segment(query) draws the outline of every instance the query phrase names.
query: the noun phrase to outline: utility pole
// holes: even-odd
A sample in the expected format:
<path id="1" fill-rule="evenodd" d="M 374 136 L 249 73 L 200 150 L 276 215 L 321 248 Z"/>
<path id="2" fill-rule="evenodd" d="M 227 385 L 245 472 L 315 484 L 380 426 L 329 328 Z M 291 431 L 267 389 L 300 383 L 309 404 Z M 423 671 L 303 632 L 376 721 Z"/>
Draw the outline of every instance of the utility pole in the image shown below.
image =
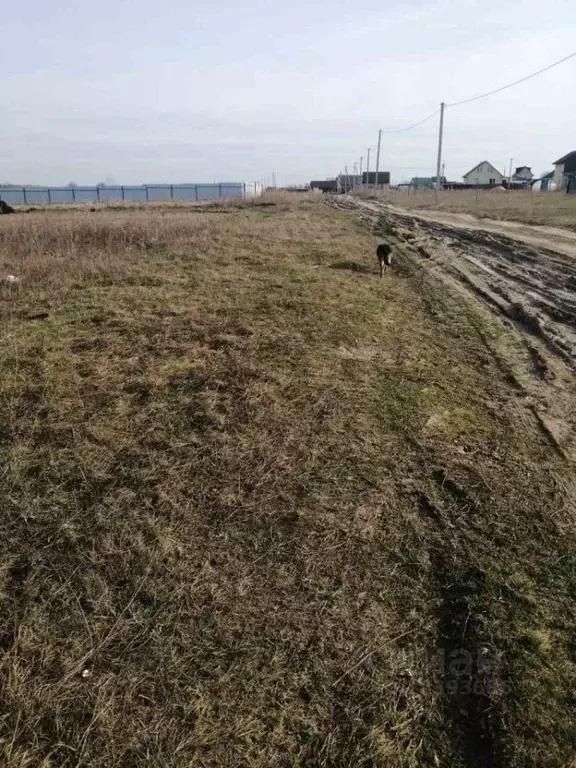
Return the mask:
<path id="1" fill-rule="evenodd" d="M 366 168 L 367 176 L 367 189 L 369 189 L 370 184 L 369 180 L 370 166 L 370 157 L 371 151 L 370 146 L 367 150 L 367 170 Z"/>
<path id="2" fill-rule="evenodd" d="M 512 174 L 513 158 L 511 158 L 510 161 L 509 182 L 511 182 L 512 178 Z"/>
<path id="3" fill-rule="evenodd" d="M 379 178 L 380 156 L 381 146 L 382 130 L 379 130 L 378 139 L 377 151 L 376 166 L 375 187 L 376 191 L 378 188 Z"/>
<path id="4" fill-rule="evenodd" d="M 357 181 L 357 164 L 358 163 L 354 162 L 353 170 L 353 174 L 352 189 L 355 190 Z"/>
<path id="5" fill-rule="evenodd" d="M 363 170 L 363 155 L 360 159 L 359 171 L 360 179 L 360 187 L 362 190 L 363 186 L 362 172 Z"/>
<path id="6" fill-rule="evenodd" d="M 345 172 L 347 179 L 347 185 L 345 185 L 345 192 L 349 191 L 350 183 L 350 179 L 347 165 L 345 165 Z"/>
<path id="7" fill-rule="evenodd" d="M 443 128 L 445 103 L 443 101 L 440 106 L 439 138 L 438 143 L 437 171 L 436 176 L 436 189 L 439 191 L 441 187 L 441 178 L 442 156 Z"/>

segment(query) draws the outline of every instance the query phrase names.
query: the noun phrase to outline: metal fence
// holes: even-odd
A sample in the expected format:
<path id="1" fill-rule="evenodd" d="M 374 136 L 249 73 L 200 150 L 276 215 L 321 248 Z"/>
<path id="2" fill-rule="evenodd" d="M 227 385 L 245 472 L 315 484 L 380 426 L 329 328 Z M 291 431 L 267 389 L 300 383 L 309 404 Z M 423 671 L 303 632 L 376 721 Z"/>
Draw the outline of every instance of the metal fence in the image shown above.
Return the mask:
<path id="1" fill-rule="evenodd" d="M 0 199 L 10 204 L 90 203 L 127 201 L 136 202 L 186 201 L 190 202 L 242 197 L 246 196 L 246 185 L 242 183 L 221 183 L 217 184 L 148 185 L 134 186 L 65 187 L 14 187 L 0 188 Z"/>

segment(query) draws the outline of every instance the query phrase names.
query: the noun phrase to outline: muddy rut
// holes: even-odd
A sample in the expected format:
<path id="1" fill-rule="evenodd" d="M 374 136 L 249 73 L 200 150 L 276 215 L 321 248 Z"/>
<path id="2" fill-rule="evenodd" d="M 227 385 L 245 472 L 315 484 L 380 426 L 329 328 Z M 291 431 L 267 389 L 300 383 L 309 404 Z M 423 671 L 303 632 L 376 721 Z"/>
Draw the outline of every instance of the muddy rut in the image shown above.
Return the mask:
<path id="1" fill-rule="evenodd" d="M 413 254 L 424 269 L 445 283 L 451 289 L 476 298 L 498 315 L 507 326 L 515 331 L 515 342 L 492 353 L 500 356 L 502 364 L 516 380 L 519 388 L 540 426 L 559 452 L 572 461 L 576 460 L 576 391 L 573 374 L 576 369 L 576 234 L 551 228 L 475 219 L 471 216 L 431 212 L 417 213 L 375 201 L 335 195 L 329 204 L 340 210 L 355 212 L 380 235 Z"/>

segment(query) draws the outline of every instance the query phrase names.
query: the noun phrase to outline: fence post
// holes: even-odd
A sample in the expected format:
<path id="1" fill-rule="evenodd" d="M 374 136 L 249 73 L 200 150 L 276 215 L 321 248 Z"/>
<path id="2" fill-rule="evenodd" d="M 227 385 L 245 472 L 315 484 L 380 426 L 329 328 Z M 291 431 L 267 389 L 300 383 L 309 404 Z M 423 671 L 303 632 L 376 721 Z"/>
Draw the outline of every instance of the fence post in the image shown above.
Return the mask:
<path id="1" fill-rule="evenodd" d="M 174 198 L 174 192 L 173 185 L 170 185 L 170 195 L 172 202 Z"/>
<path id="2" fill-rule="evenodd" d="M 222 185 L 220 182 L 219 187 L 219 196 L 221 199 L 222 195 Z"/>
<path id="3" fill-rule="evenodd" d="M 97 197 L 97 202 L 100 202 L 100 189 L 97 185 L 96 189 Z"/>
<path id="4" fill-rule="evenodd" d="M 74 203 L 76 199 L 75 193 L 75 189 L 76 188 L 72 187 L 72 199 Z"/>
<path id="5" fill-rule="evenodd" d="M 23 200 L 26 205 L 27 203 L 26 190 L 24 186 L 22 190 L 23 192 Z"/>
<path id="6" fill-rule="evenodd" d="M 148 203 L 149 199 L 149 192 L 147 184 L 145 187 L 145 194 L 146 200 Z"/>
<path id="7" fill-rule="evenodd" d="M 51 193 L 50 188 L 47 188 L 47 192 L 48 202 L 50 205 L 51 201 Z"/>
<path id="8" fill-rule="evenodd" d="M 124 186 L 121 187 L 122 200 L 124 201 L 125 199 L 125 195 Z"/>
<path id="9" fill-rule="evenodd" d="M 246 199 L 246 183 L 243 183 L 243 199 Z"/>
<path id="10" fill-rule="evenodd" d="M 198 185 L 195 185 L 195 199 L 197 203 L 199 199 L 198 192 Z"/>

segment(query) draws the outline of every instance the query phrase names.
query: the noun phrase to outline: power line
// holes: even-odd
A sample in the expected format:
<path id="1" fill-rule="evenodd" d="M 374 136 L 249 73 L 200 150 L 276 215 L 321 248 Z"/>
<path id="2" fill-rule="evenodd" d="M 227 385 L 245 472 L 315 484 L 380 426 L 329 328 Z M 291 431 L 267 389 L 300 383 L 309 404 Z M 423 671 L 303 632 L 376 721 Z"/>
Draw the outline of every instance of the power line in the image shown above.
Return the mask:
<path id="1" fill-rule="evenodd" d="M 418 126 L 426 122 L 436 116 L 440 112 L 437 109 L 435 112 L 422 119 L 415 123 L 409 125 L 405 127 L 397 129 L 383 129 L 381 133 L 397 133 L 409 130 Z"/>
<path id="2" fill-rule="evenodd" d="M 519 84 L 527 81 L 575 57 L 576 57 L 576 50 L 566 56 L 530 74 L 505 85 L 481 94 L 451 103 L 443 103 L 440 109 L 435 111 L 427 116 L 416 122 L 400 128 L 394 129 L 380 129 L 379 136 L 383 134 L 394 134 L 410 130 L 423 124 L 435 117 L 440 113 L 442 118 L 444 107 L 455 107 L 476 101 L 506 90 Z M 442 136 L 443 120 L 441 119 L 440 123 L 439 144 L 437 163 L 439 168 L 442 158 Z M 437 169 L 436 180 L 438 186 L 440 181 L 439 173 Z M 378 169 L 378 159 L 377 161 L 377 171 Z"/>
<path id="3" fill-rule="evenodd" d="M 472 102 L 500 92 L 530 79 L 554 67 L 576 56 L 576 51 L 575 51 L 561 59 L 552 63 L 541 69 L 517 80 L 513 82 L 490 91 L 476 96 L 452 103 L 446 104 L 447 107 L 453 107 Z"/>

